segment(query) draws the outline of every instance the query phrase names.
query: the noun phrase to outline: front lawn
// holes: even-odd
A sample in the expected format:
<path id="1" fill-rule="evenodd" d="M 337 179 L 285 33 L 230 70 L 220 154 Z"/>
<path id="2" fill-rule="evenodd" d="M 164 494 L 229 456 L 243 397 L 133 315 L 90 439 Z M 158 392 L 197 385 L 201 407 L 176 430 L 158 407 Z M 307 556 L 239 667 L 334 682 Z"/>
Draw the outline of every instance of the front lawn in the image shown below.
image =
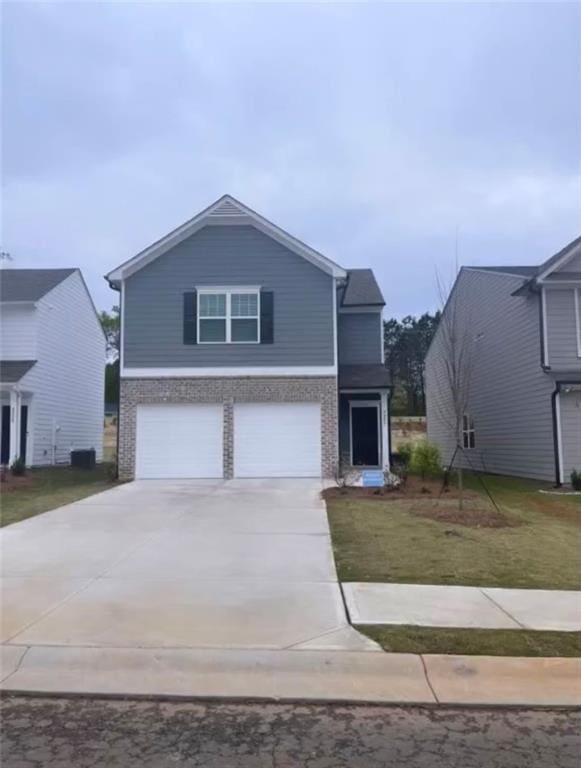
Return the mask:
<path id="1" fill-rule="evenodd" d="M 581 632 L 566 632 L 519 630 L 436 628 L 420 627 L 416 626 L 358 625 L 357 629 L 378 642 L 385 651 L 395 653 L 436 654 L 536 657 L 581 657 Z"/>
<path id="2" fill-rule="evenodd" d="M 24 477 L 12 479 L 9 473 L 7 482 L 0 485 L 0 526 L 4 526 L 103 491 L 115 485 L 113 478 L 114 465 L 108 464 L 100 464 L 93 470 L 86 470 L 62 466 L 49 467 L 28 470 Z"/>
<path id="3" fill-rule="evenodd" d="M 464 512 L 459 512 L 453 491 L 438 500 L 435 485 L 430 493 L 409 498 L 404 494 L 363 496 L 367 489 L 353 489 L 342 495 L 336 488 L 325 493 L 336 562 L 340 581 L 347 581 L 468 585 L 498 587 L 563 589 L 581 589 L 581 497 L 541 494 L 539 490 L 551 487 L 532 481 L 485 475 L 485 481 L 500 509 L 500 515 L 487 498 L 476 477 L 468 476 L 465 481 L 469 491 Z"/>

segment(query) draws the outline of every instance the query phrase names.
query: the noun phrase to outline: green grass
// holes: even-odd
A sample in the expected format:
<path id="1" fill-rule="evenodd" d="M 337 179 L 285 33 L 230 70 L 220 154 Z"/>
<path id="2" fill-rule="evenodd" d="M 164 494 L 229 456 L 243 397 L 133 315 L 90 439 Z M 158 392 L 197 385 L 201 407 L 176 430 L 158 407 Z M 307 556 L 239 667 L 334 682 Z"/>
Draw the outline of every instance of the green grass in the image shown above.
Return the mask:
<path id="1" fill-rule="evenodd" d="M 533 481 L 487 476 L 486 480 L 499 506 L 513 525 L 499 528 L 473 527 L 413 515 L 414 510 L 428 511 L 435 502 L 434 498 L 391 500 L 332 499 L 327 505 L 337 568 L 342 581 L 473 585 L 478 586 L 566 589 L 581 589 L 581 497 L 558 497 L 538 493 L 542 485 Z M 466 485 L 476 490 L 480 487 L 475 477 L 467 477 Z M 448 499 L 439 503 L 457 508 L 457 502 Z"/>
<path id="2" fill-rule="evenodd" d="M 0 502 L 0 526 L 8 525 L 60 506 L 64 505 L 111 488 L 116 483 L 112 480 L 113 466 L 109 464 L 100 464 L 93 470 L 85 470 L 62 466 L 42 468 L 28 470 L 27 475 L 31 484 L 12 490 L 2 490 Z"/>
<path id="3" fill-rule="evenodd" d="M 357 629 L 380 644 L 385 651 L 426 654 L 476 655 L 534 657 L 581 657 L 581 632 L 566 632 L 514 630 L 433 628 L 410 626 L 358 625 Z"/>

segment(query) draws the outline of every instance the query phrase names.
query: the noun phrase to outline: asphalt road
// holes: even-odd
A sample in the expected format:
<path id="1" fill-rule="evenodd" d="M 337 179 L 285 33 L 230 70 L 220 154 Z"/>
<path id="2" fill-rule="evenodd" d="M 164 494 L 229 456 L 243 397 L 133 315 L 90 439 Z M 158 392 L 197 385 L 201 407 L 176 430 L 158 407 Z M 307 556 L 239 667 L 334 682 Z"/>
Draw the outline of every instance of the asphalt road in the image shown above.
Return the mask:
<path id="1" fill-rule="evenodd" d="M 194 768 L 343 768 L 521 768 L 566 768 L 581 765 L 581 712 L 518 710 L 489 710 L 406 708 L 397 707 L 263 704 L 177 703 L 7 697 L 1 701 L 2 725 L 1 768 Z"/>

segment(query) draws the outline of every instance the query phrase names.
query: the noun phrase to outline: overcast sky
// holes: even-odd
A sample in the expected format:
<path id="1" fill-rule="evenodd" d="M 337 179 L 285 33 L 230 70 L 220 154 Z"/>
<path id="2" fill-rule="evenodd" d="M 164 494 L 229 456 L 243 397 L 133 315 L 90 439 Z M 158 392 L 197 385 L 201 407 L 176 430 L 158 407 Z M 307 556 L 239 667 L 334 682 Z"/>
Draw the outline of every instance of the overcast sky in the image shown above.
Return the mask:
<path id="1" fill-rule="evenodd" d="M 373 267 L 387 300 L 387 315 L 417 314 L 436 306 L 435 269 L 452 276 L 456 228 L 460 264 L 534 264 L 543 261 L 581 232 L 581 4 L 295 4 L 41 3 L 3 4 L 3 249 L 11 252 L 16 267 L 81 266 L 98 308 L 108 308 L 117 300 L 101 276 L 227 192 L 345 267 Z"/>

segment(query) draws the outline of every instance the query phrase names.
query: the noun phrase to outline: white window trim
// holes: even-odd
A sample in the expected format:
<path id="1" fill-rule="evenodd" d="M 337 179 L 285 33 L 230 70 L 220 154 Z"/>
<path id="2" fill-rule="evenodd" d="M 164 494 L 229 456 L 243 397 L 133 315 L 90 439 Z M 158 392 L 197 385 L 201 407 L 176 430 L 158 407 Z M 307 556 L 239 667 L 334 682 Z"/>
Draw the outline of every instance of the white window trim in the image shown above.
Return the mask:
<path id="1" fill-rule="evenodd" d="M 462 424 L 462 446 L 463 450 L 474 450 L 476 446 L 476 432 L 474 424 L 474 420 L 470 413 L 463 413 Z M 470 446 L 470 434 L 472 434 L 474 438 L 474 446 Z M 467 419 L 468 423 L 468 427 L 466 430 L 464 427 L 464 419 Z M 468 445 L 465 445 L 465 437 L 468 437 L 467 441 Z M 470 429 L 470 422 L 472 422 L 472 426 Z"/>
<path id="2" fill-rule="evenodd" d="M 197 340 L 198 344 L 216 345 L 235 344 L 261 344 L 261 292 L 259 287 L 205 287 L 196 289 L 198 297 L 196 317 L 197 327 Z M 257 316 L 237 317 L 233 318 L 231 314 L 231 300 L 232 294 L 251 294 L 257 296 Z M 226 298 L 226 316 L 200 317 L 200 304 L 199 299 L 201 295 L 213 295 L 216 294 L 225 294 Z M 233 341 L 231 337 L 231 324 L 233 319 L 249 319 L 257 321 L 257 337 L 256 341 Z M 201 341 L 200 326 L 200 320 L 225 320 L 226 338 L 224 341 Z"/>
<path id="3" fill-rule="evenodd" d="M 577 354 L 578 357 L 581 358 L 581 306 L 580 289 L 575 287 L 574 292 L 575 320 L 576 326 Z"/>

